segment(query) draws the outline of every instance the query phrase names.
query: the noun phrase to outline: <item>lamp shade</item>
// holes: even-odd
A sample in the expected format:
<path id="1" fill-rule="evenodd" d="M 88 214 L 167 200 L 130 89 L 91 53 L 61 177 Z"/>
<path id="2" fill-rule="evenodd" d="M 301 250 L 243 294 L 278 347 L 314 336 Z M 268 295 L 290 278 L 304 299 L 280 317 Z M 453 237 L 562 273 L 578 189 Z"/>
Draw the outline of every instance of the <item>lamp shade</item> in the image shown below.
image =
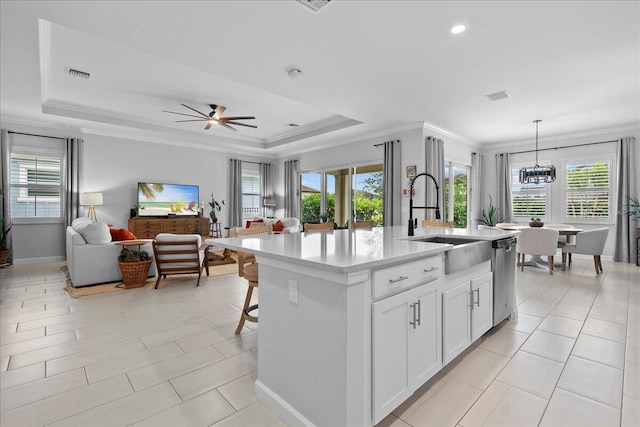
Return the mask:
<path id="1" fill-rule="evenodd" d="M 273 198 L 264 198 L 263 201 L 263 206 L 267 207 L 271 207 L 276 206 L 276 200 Z"/>
<path id="2" fill-rule="evenodd" d="M 79 201 L 80 199 L 80 205 L 85 206 L 98 206 L 103 205 L 103 194 L 96 192 L 86 192 L 80 194 Z"/>

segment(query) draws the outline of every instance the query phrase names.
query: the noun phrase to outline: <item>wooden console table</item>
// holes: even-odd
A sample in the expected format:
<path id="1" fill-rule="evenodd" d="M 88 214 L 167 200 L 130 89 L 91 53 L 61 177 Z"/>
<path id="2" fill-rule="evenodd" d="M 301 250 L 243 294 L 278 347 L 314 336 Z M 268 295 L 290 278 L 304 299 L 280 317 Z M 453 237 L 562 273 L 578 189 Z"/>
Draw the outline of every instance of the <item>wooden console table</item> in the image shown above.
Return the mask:
<path id="1" fill-rule="evenodd" d="M 138 239 L 154 239 L 158 233 L 188 234 L 200 234 L 203 240 L 209 237 L 209 218 L 191 218 L 133 218 L 129 219 L 128 228 Z"/>

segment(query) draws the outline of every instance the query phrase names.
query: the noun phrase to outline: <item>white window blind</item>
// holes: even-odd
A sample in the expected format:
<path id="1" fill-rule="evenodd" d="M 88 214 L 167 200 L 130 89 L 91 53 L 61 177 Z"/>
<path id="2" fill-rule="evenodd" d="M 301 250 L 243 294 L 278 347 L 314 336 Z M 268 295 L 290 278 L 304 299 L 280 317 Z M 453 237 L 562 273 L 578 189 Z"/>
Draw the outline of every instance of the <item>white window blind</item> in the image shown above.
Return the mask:
<path id="1" fill-rule="evenodd" d="M 61 214 L 61 202 L 62 184 L 61 177 L 62 155 L 43 155 L 13 152 L 10 157 L 11 168 L 10 177 L 11 196 L 10 200 L 11 214 L 13 218 L 59 218 Z"/>
<path id="2" fill-rule="evenodd" d="M 242 178 L 242 208 L 243 218 L 252 218 L 255 216 L 260 214 L 260 177 L 257 170 L 245 169 L 243 167 Z"/>
<path id="3" fill-rule="evenodd" d="M 601 159 L 589 159 L 573 161 L 565 161 L 566 184 L 565 191 L 565 216 L 569 219 L 606 219 L 610 218 L 611 190 L 611 159 Z"/>

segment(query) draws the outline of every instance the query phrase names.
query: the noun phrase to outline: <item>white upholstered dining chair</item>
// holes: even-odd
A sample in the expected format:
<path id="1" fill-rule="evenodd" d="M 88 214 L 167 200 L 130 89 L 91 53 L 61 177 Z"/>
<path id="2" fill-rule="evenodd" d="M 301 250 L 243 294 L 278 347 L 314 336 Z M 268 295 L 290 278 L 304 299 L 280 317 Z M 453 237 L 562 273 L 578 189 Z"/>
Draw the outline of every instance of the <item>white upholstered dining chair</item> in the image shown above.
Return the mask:
<path id="1" fill-rule="evenodd" d="M 568 265 L 571 266 L 571 255 L 574 253 L 588 255 L 593 255 L 596 274 L 600 274 L 603 270 L 601 262 L 601 258 L 607 238 L 609 230 L 608 228 L 595 229 L 582 231 L 576 234 L 574 243 L 567 243 L 563 248 L 562 261 L 563 259 L 563 268 L 566 268 L 567 255 L 568 253 Z"/>
<path id="2" fill-rule="evenodd" d="M 521 267 L 521 271 L 524 271 L 525 255 L 548 256 L 549 274 L 553 274 L 554 265 L 553 261 L 556 253 L 559 233 L 557 230 L 541 228 L 525 228 L 521 230 L 520 234 L 517 238 L 516 250 L 518 257 L 517 265 Z"/>

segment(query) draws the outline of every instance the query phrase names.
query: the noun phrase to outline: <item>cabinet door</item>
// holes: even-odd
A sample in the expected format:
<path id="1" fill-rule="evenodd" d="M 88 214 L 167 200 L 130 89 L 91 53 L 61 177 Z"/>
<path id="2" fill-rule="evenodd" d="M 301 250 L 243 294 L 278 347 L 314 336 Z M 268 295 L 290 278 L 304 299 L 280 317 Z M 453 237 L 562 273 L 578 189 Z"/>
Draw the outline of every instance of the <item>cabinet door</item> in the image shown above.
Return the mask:
<path id="1" fill-rule="evenodd" d="M 492 273 L 488 273 L 477 278 L 471 280 L 471 287 L 473 294 L 473 302 L 471 316 L 471 341 L 474 342 L 479 338 L 493 326 L 493 292 Z"/>
<path id="2" fill-rule="evenodd" d="M 413 312 L 407 294 L 411 291 L 407 291 L 372 304 L 373 330 L 372 354 L 373 362 L 373 410 L 375 424 L 410 396 L 414 392 L 411 388 L 412 382 L 409 375 L 409 342 L 410 322 L 413 318 Z"/>
<path id="3" fill-rule="evenodd" d="M 470 330 L 471 316 L 470 304 L 471 300 L 470 295 L 470 282 L 466 281 L 450 289 L 443 293 L 443 354 L 444 364 L 448 363 L 470 345 Z"/>
<path id="4" fill-rule="evenodd" d="M 439 294 L 436 286 L 423 285 L 410 291 L 410 305 L 419 301 L 416 317 L 419 321 L 415 328 L 410 324 L 409 359 L 410 375 L 415 381 L 414 389 L 418 388 L 442 368 L 441 329 L 441 314 Z M 411 310 L 408 315 L 413 315 Z"/>

